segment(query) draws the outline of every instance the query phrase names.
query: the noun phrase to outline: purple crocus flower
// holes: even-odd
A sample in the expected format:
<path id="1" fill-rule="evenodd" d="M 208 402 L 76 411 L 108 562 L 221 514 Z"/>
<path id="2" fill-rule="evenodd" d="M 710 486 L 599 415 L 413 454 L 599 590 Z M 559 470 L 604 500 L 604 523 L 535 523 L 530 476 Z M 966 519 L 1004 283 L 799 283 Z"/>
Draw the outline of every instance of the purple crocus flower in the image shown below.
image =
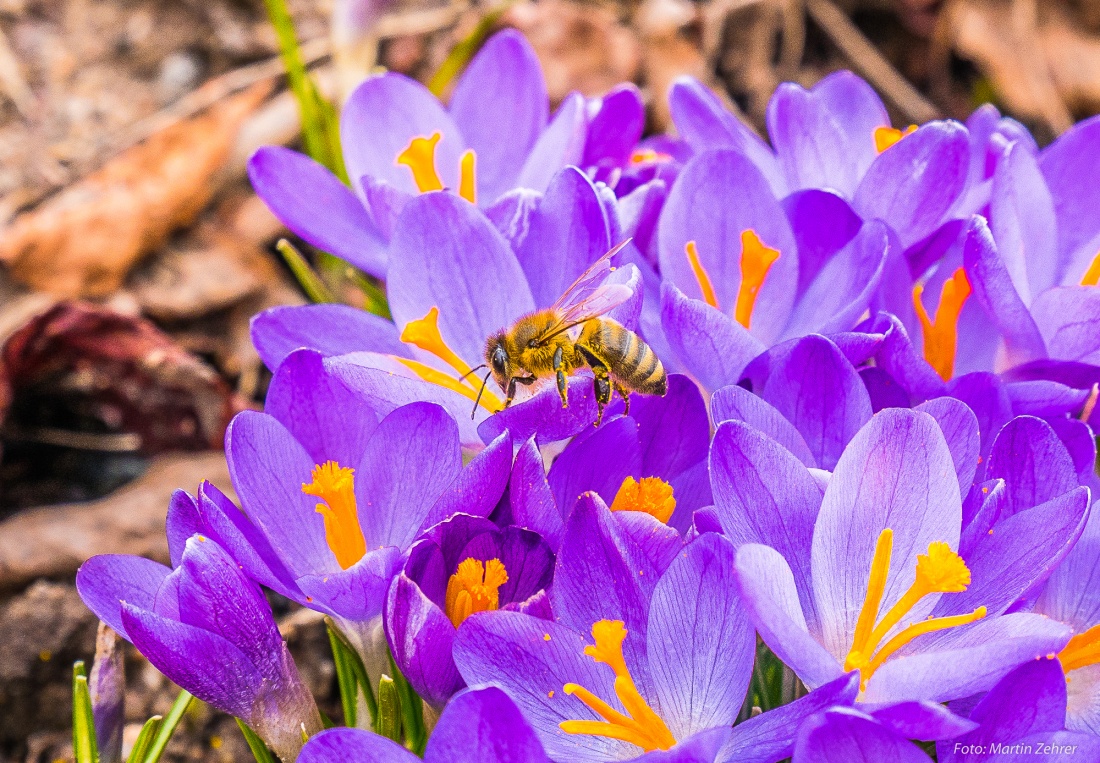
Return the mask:
<path id="1" fill-rule="evenodd" d="M 377 277 L 386 277 L 393 225 L 405 204 L 419 192 L 451 189 L 469 201 L 488 206 L 514 188 L 545 192 L 555 172 L 567 166 L 616 167 L 628 162 L 644 125 L 644 111 L 637 89 L 627 84 L 592 102 L 571 93 L 550 120 L 546 87 L 536 55 L 521 33 L 509 29 L 492 36 L 459 79 L 447 109 L 419 83 L 393 72 L 369 78 L 354 91 L 341 114 L 341 141 L 352 190 L 345 187 L 333 174 L 303 155 L 278 147 L 263 147 L 251 158 L 249 170 L 253 186 L 279 218 L 300 237 Z"/>
<path id="2" fill-rule="evenodd" d="M 388 595 L 385 618 L 385 630 L 396 665 L 421 697 L 436 707 L 442 707 L 448 699 L 465 685 L 450 655 L 457 628 L 473 613 L 500 609 L 524 611 L 549 617 L 549 606 L 546 592 L 553 577 L 554 553 L 536 532 L 510 526 L 502 529 L 489 520 L 460 513 L 429 530 L 411 549 L 403 570 L 394 580 Z"/>
<path id="3" fill-rule="evenodd" d="M 423 760 L 429 763 L 466 763 L 471 760 L 480 763 L 549 763 L 537 737 L 514 703 L 500 689 L 489 687 L 464 692 L 454 697 L 443 711 L 428 741 Z M 348 761 L 379 763 L 415 763 L 421 759 L 393 741 L 364 730 L 337 728 L 325 731 L 311 739 L 302 751 L 297 763 L 344 763 Z"/>
<path id="4" fill-rule="evenodd" d="M 395 227 L 391 248 L 396 255 L 386 282 L 394 323 L 373 318 L 356 321 L 370 330 L 352 333 L 343 322 L 348 309 L 329 306 L 286 308 L 256 317 L 252 333 L 270 368 L 282 362 L 281 354 L 302 342 L 332 354 L 354 353 L 346 362 L 373 371 L 364 382 L 383 397 L 406 397 L 411 394 L 443 404 L 456 418 L 468 422 L 483 381 L 471 371 L 484 362 L 488 337 L 509 327 L 522 315 L 551 306 L 587 268 L 612 247 L 612 225 L 596 187 L 576 168 L 557 173 L 545 195 L 520 215 L 501 222 L 507 237 L 478 208 L 449 193 L 429 193 L 409 200 Z M 554 405 L 525 414 L 511 409 L 497 418 L 518 438 L 525 438 L 538 427 L 562 429 L 557 438 L 570 436 L 596 420 L 591 380 L 570 390 L 570 408 L 564 412 L 553 390 Z M 480 398 L 475 419 L 480 422 L 503 406 L 503 392 L 490 383 Z M 609 314 L 629 327 L 635 323 L 641 290 Z M 634 291 L 640 279 L 634 267 L 622 267 L 607 278 Z M 480 442 L 464 424 L 463 443 L 480 446 Z"/>
<path id="5" fill-rule="evenodd" d="M 174 570 L 141 557 L 104 555 L 91 558 L 78 572 L 77 585 L 83 601 L 100 618 L 140 650 L 167 677 L 205 702 L 246 722 L 284 761 L 293 761 L 301 747 L 303 732 L 308 736 L 321 730 L 321 720 L 314 700 L 300 678 L 261 589 L 245 576 L 235 560 L 210 538 L 194 534 L 181 549 L 175 544 L 172 552 L 179 560 Z"/>
<path id="6" fill-rule="evenodd" d="M 557 456 L 547 475 L 536 440 L 530 440 L 517 451 L 510 482 L 508 522 L 540 532 L 555 549 L 560 544 L 567 513 L 581 494 L 592 491 L 601 497 L 626 532 L 665 536 L 671 542 L 688 529 L 695 510 L 711 502 L 706 463 L 710 434 L 710 427 L 704 402 L 697 386 L 682 375 L 670 375 L 667 394 L 663 398 L 642 397 L 632 403 L 629 416 L 622 416 L 622 403 L 615 402 L 600 429 L 589 428 L 573 438 Z"/>
<path id="7" fill-rule="evenodd" d="M 256 580 L 301 604 L 332 616 L 356 646 L 363 646 L 367 624 L 381 613 L 391 579 L 399 572 L 404 554 L 422 532 L 459 511 L 487 516 L 506 487 L 511 460 L 511 441 L 503 435 L 463 468 L 458 426 L 444 410 L 433 403 L 411 403 L 389 411 L 377 409 L 378 401 L 326 371 L 319 356 L 307 351 L 293 354 L 279 369 L 270 387 L 266 413 L 243 412 L 232 421 L 226 435 L 226 454 L 243 515 L 225 497 L 207 490 L 196 505 L 200 520 Z"/>
<path id="8" fill-rule="evenodd" d="M 1060 649 L 1069 638 L 1068 628 L 1046 618 L 1026 613 L 1003 614 L 1024 594 L 1043 581 L 1076 535 L 1088 500 L 1083 488 L 1015 517 L 1017 527 L 991 548 L 965 561 L 957 552 L 962 532 L 962 506 L 958 476 L 951 449 L 935 417 L 919 411 L 887 409 L 874 416 L 849 443 L 830 476 L 814 475 L 778 442 L 739 422 L 725 422 L 716 433 L 711 456 L 712 487 L 721 528 L 738 546 L 738 582 L 757 629 L 768 646 L 812 688 L 853 669 L 861 671 L 861 700 L 874 706 L 904 702 L 936 702 L 984 691 L 1020 662 Z M 1050 525 L 1062 527 L 1051 544 L 1036 543 Z"/>
<path id="9" fill-rule="evenodd" d="M 781 203 L 763 175 L 747 156 L 733 150 L 718 150 L 695 156 L 682 171 L 661 213 L 659 232 L 662 326 L 676 358 L 709 390 L 737 382 L 748 363 L 777 343 L 811 333 L 833 334 L 852 330 L 871 305 L 891 258 L 901 256 L 894 234 L 877 220 L 865 223 L 835 194 L 814 190 Z M 740 199 L 734 209 L 727 206 L 726 199 Z"/>
<path id="10" fill-rule="evenodd" d="M 558 557 L 551 597 L 554 622 L 518 612 L 488 612 L 472 615 L 458 632 L 453 655 L 463 678 L 472 685 L 494 685 L 504 690 L 518 705 L 552 760 L 587 761 L 628 760 L 713 762 L 728 739 L 731 725 L 742 705 L 755 651 L 753 633 L 732 582 L 735 549 L 722 537 L 709 533 L 670 555 L 659 555 L 660 546 L 641 546 L 622 533 L 599 497 L 586 493 L 572 510 Z"/>
<path id="11" fill-rule="evenodd" d="M 942 763 L 984 763 L 988 761 L 1056 761 L 1100 759 L 1100 738 L 1092 733 L 1067 731 L 1067 683 L 1057 660 L 1041 658 L 1025 663 L 1004 677 L 969 710 L 969 719 L 978 726 L 968 734 L 937 745 L 938 760 Z"/>

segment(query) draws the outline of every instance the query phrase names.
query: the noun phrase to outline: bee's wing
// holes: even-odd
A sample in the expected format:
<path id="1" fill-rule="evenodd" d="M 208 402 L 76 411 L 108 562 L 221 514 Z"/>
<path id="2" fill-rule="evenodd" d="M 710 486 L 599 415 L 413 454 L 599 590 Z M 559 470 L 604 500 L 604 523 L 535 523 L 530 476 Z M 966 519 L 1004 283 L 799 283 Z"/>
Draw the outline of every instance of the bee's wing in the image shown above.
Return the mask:
<path id="1" fill-rule="evenodd" d="M 631 239 L 626 239 L 598 259 L 569 287 L 550 309 L 557 315 L 557 319 L 537 340 L 542 341 L 595 317 L 605 314 L 624 302 L 632 296 L 632 289 L 622 284 L 607 284 L 606 280 L 612 271 L 611 258 L 624 248 Z"/>

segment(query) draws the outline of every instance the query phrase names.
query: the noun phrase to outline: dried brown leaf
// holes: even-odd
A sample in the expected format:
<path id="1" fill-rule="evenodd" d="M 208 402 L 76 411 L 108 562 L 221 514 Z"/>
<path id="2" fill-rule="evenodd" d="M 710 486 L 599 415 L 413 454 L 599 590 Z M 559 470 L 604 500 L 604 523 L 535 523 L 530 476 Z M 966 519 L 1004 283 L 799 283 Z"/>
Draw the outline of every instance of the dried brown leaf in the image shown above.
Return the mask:
<path id="1" fill-rule="evenodd" d="M 209 201 L 215 189 L 214 179 L 229 157 L 241 125 L 266 97 L 270 86 L 261 85 L 221 102 L 202 115 L 171 126 L 109 161 L 105 166 L 17 219 L 0 235 L 0 261 L 8 261 L 13 277 L 33 288 L 66 297 L 102 297 L 117 289 L 135 263 L 145 254 L 164 243 L 172 231 L 192 221 Z"/>

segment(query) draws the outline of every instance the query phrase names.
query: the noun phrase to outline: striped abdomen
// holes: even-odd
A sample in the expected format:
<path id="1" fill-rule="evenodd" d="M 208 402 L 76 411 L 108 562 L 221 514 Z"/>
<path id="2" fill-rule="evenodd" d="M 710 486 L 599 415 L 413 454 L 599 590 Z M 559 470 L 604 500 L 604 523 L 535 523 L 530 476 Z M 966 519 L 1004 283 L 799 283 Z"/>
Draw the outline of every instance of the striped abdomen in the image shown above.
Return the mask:
<path id="1" fill-rule="evenodd" d="M 663 366 L 656 354 L 638 335 L 615 322 L 607 319 L 596 318 L 585 323 L 576 344 L 601 361 L 618 381 L 630 390 L 642 393 L 663 396 L 667 390 L 667 377 Z"/>

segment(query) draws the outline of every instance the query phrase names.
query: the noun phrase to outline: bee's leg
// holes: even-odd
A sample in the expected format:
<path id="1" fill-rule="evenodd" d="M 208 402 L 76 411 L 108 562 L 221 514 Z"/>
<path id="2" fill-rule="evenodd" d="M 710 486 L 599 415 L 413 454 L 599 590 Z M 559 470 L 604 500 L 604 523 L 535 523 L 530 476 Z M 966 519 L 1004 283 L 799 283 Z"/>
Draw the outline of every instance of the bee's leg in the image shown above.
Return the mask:
<path id="1" fill-rule="evenodd" d="M 536 381 L 536 377 L 530 376 L 532 377 L 512 377 L 509 381 L 506 399 L 504 404 L 504 408 L 509 407 L 513 401 L 516 391 L 516 387 L 517 383 L 527 386 L 531 385 Z"/>
<path id="2" fill-rule="evenodd" d="M 553 368 L 556 374 L 556 381 L 563 408 L 568 408 L 567 389 L 567 377 L 563 367 L 563 347 L 559 345 L 553 356 Z"/>
<path id="3" fill-rule="evenodd" d="M 630 409 L 630 391 L 620 383 L 616 382 L 614 384 L 614 389 L 622 399 L 624 403 L 623 415 L 628 417 Z"/>
<path id="4" fill-rule="evenodd" d="M 605 406 L 610 402 L 612 393 L 612 384 L 610 380 L 607 368 L 601 364 L 593 367 L 594 379 L 594 387 L 598 409 L 597 417 L 594 426 L 598 427 L 602 421 L 603 413 Z"/>

